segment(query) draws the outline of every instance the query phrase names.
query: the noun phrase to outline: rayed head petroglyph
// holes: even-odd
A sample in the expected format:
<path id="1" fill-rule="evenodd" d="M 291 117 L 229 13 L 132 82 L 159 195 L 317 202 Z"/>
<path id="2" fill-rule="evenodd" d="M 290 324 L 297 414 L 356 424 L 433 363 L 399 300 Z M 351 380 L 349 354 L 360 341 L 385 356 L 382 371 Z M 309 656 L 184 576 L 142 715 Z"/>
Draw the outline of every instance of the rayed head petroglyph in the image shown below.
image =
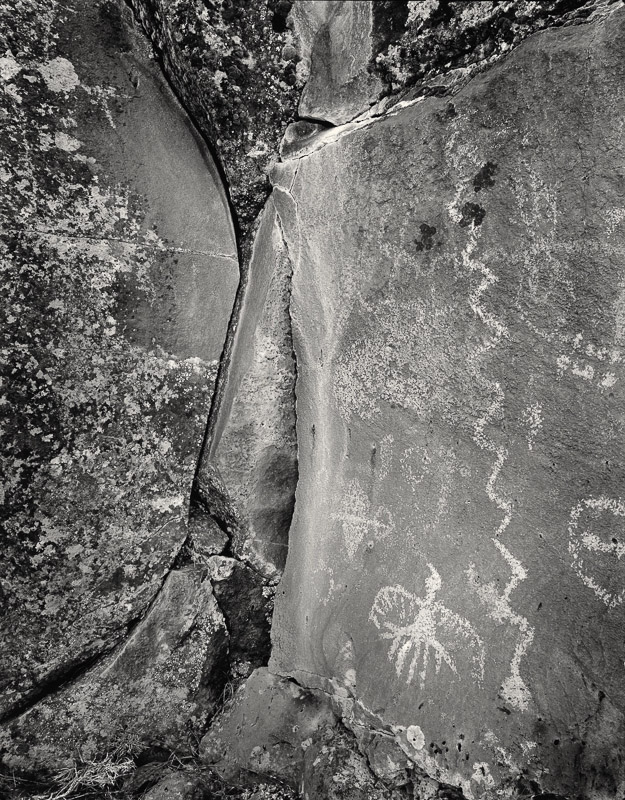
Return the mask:
<path id="1" fill-rule="evenodd" d="M 418 677 L 423 688 L 431 653 L 434 657 L 436 674 L 444 662 L 455 675 L 457 673 L 456 652 L 471 661 L 473 673 L 477 679 L 482 679 L 484 670 L 484 645 L 469 622 L 435 599 L 442 586 L 440 574 L 432 565 L 428 564 L 430 574 L 425 583 L 425 596 L 421 598 L 398 585 L 383 587 L 376 596 L 368 619 L 380 630 L 382 638 L 391 640 L 388 659 L 394 662 L 398 677 L 405 675 L 406 683 L 411 684 L 419 668 Z"/>
<path id="2" fill-rule="evenodd" d="M 569 536 L 568 550 L 572 558 L 572 567 L 584 584 L 593 591 L 598 598 L 602 600 L 610 610 L 622 604 L 625 599 L 625 588 L 619 591 L 605 586 L 605 578 L 592 574 L 584 560 L 584 551 L 586 551 L 586 560 L 594 554 L 602 561 L 608 566 L 608 562 L 601 558 L 620 561 L 625 553 L 625 539 L 624 532 L 625 520 L 619 518 L 625 518 L 625 505 L 622 501 L 603 496 L 596 498 L 586 498 L 572 509 L 568 528 Z M 619 539 L 612 534 L 610 539 L 602 538 L 594 531 L 586 529 L 580 522 L 580 518 L 584 513 L 594 520 L 597 529 L 601 523 L 601 515 L 607 514 L 609 522 L 619 524 Z M 605 521 L 602 526 L 605 531 Z"/>

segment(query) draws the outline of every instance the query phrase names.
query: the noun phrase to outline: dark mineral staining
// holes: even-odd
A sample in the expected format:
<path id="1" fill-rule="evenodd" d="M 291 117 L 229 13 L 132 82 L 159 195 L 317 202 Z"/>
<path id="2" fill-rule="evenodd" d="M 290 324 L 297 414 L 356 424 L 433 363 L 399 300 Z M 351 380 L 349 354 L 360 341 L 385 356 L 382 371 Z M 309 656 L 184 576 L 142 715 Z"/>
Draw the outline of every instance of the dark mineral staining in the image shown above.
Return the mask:
<path id="1" fill-rule="evenodd" d="M 455 106 L 452 102 L 448 102 L 444 110 L 444 111 L 438 113 L 438 117 L 443 123 L 448 122 L 452 120 L 457 117 L 457 112 Z"/>
<path id="2" fill-rule="evenodd" d="M 275 5 L 271 19 L 272 27 L 275 32 L 280 33 L 284 33 L 287 29 L 287 18 L 292 6 L 292 2 L 289 0 L 279 0 Z"/>
<path id="3" fill-rule="evenodd" d="M 462 217 L 459 223 L 461 227 L 468 227 L 470 224 L 476 227 L 481 225 L 485 217 L 486 213 L 485 209 L 476 203 L 466 202 L 461 210 Z"/>
<path id="4" fill-rule="evenodd" d="M 490 188 L 495 185 L 495 181 L 494 177 L 498 171 L 498 166 L 494 162 L 488 161 L 481 168 L 474 178 L 473 183 L 474 191 L 478 192 L 483 189 Z"/>
<path id="5" fill-rule="evenodd" d="M 417 251 L 430 250 L 434 244 L 433 238 L 437 231 L 436 227 L 431 226 L 424 222 L 420 226 L 420 231 L 421 235 L 419 239 L 415 239 L 415 246 Z"/>

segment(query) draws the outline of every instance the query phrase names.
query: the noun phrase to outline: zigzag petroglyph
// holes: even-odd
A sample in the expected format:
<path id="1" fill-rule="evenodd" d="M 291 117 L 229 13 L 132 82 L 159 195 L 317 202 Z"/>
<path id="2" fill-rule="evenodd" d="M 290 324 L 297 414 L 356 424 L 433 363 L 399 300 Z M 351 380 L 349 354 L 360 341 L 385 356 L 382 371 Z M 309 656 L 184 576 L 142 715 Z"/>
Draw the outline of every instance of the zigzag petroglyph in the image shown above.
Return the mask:
<path id="1" fill-rule="evenodd" d="M 401 677 L 407 665 L 406 683 L 410 684 L 414 679 L 419 663 L 421 667 L 419 674 L 421 689 L 424 685 L 431 651 L 434 655 L 436 674 L 444 662 L 455 675 L 457 671 L 456 663 L 448 648 L 439 639 L 448 639 L 451 645 L 462 646 L 461 642 L 469 646 L 474 674 L 479 681 L 484 675 L 484 645 L 469 622 L 435 599 L 442 585 L 441 576 L 431 563 L 427 565 L 431 573 L 425 582 L 426 592 L 422 599 L 399 585 L 383 587 L 376 596 L 368 619 L 380 630 L 383 638 L 393 641 L 389 650 L 389 660 L 394 660 L 397 676 Z"/>
<path id="2" fill-rule="evenodd" d="M 495 381 L 491 383 L 492 401 L 485 414 L 476 421 L 473 428 L 473 439 L 480 449 L 493 453 L 495 460 L 486 484 L 486 493 L 490 501 L 502 512 L 503 516 L 492 540 L 511 569 L 511 577 L 502 594 L 494 584 L 481 584 L 474 565 L 470 565 L 467 573 L 470 583 L 494 620 L 516 626 L 519 630 L 519 636 L 510 665 L 510 674 L 503 682 L 501 690 L 506 700 L 521 711 L 528 708 L 531 695 L 520 674 L 520 662 L 534 639 L 534 630 L 526 618 L 515 612 L 510 605 L 510 595 L 526 577 L 527 573 L 523 566 L 498 539 L 508 527 L 512 518 L 512 503 L 497 491 L 497 481 L 508 455 L 508 450 L 485 435 L 487 425 L 503 411 L 504 393 L 499 383 Z M 481 261 L 474 256 L 480 233 L 474 228 L 462 255 L 464 268 L 469 272 L 479 272 L 483 278 L 469 297 L 470 306 L 474 313 L 492 332 L 492 337 L 474 351 L 472 358 L 476 359 L 497 346 L 503 338 L 508 337 L 508 330 L 504 323 L 482 306 L 482 296 L 497 280 L 497 276 Z"/>

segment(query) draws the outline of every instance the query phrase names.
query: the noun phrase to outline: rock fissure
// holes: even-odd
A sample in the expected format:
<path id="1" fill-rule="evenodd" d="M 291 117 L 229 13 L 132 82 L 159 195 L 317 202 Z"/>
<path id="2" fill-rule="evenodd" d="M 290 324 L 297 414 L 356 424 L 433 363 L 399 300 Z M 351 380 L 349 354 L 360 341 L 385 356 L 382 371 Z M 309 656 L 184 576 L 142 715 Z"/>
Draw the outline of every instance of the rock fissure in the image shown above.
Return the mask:
<path id="1" fill-rule="evenodd" d="M 0 592 L 9 612 L 2 625 L 0 752 L 4 771 L 44 776 L 56 768 L 97 761 L 112 745 L 137 760 L 191 753 L 224 781 L 326 800 L 390 798 L 614 797 L 624 786 L 621 556 L 623 266 L 623 4 L 614 2 L 353 3 L 127 0 L 42 7 L 34 22 L 19 0 L 7 34 L 0 24 L 0 190 L 0 242 L 11 302 L 7 407 L 15 412 L 6 447 L 19 477 L 6 487 L 7 551 Z M 127 9 L 149 35 L 164 81 Z M 192 792 L 204 791 L 196 769 Z"/>

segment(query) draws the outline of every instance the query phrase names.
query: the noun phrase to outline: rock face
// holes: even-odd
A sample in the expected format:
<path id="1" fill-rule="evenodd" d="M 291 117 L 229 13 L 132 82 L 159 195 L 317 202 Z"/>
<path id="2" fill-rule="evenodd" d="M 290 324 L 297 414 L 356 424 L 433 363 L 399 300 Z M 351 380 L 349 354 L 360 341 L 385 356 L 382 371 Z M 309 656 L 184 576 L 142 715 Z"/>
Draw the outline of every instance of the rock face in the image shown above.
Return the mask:
<path id="1" fill-rule="evenodd" d="M 450 98 L 425 98 L 381 118 L 322 133 L 301 153 L 274 171 L 274 199 L 293 268 L 291 311 L 297 366 L 297 423 L 299 478 L 286 573 L 276 595 L 271 670 L 344 698 L 344 715 L 350 724 L 391 734 L 415 764 L 476 799 L 510 791 L 613 798 L 623 785 L 623 523 L 623 287 L 625 150 L 621 130 L 625 100 L 624 11 L 620 7 L 592 24 L 541 32 Z"/>
<path id="2" fill-rule="evenodd" d="M 284 566 L 297 477 L 294 394 L 295 372 L 289 311 L 291 266 L 286 253 L 273 202 L 269 200 L 256 233 L 246 290 L 233 344 L 228 375 L 218 417 L 203 464 L 217 469 L 228 492 L 231 509 L 227 520 L 232 527 L 232 548 L 238 557 L 250 563 L 269 580 L 279 577 Z"/>
<path id="3" fill-rule="evenodd" d="M 471 76 L 504 58 L 529 35 L 546 28 L 579 24 L 608 9 L 616 0 L 516 0 L 502 3 L 485 0 L 474 2 L 446 2 L 442 0 L 422 0 L 417 2 L 397 3 L 392 0 L 373 2 L 373 19 L 372 34 L 376 42 L 374 63 L 370 67 L 383 83 L 389 95 L 406 94 L 445 94 L 462 84 Z"/>
<path id="4" fill-rule="evenodd" d="M 9 723 L 17 737 L 10 746 L 27 765 L 32 738 L 19 739 L 35 718 L 23 713 L 40 698 L 87 673 L 69 702 L 67 692 L 37 713 L 42 742 L 55 724 L 71 740 L 94 712 L 84 692 L 125 682 L 131 669 L 138 710 L 160 701 L 149 671 L 169 667 L 163 651 L 176 650 L 178 638 L 194 630 L 199 638 L 191 647 L 195 661 L 192 682 L 181 691 L 179 713 L 196 690 L 202 659 L 213 652 L 204 634 L 211 624 L 221 630 L 208 584 L 185 572 L 167 575 L 187 535 L 188 500 L 238 280 L 236 245 L 227 201 L 212 159 L 159 73 L 147 42 L 134 31 L 130 14 L 122 2 L 16 3 L 1 8 L 0 71 L 2 86 L 0 237 L 3 295 L 2 401 L 5 411 L 2 446 L 3 497 L 2 516 L 0 711 L 5 745 Z M 138 636 L 147 637 L 147 619 L 139 622 L 163 585 L 162 594 L 150 612 L 156 639 L 138 648 L 149 653 L 143 661 L 127 654 Z M 131 710 L 114 701 L 105 712 L 121 720 Z M 94 705 L 111 703 L 112 695 L 103 693 Z M 93 663 L 117 646 L 109 661 Z M 155 725 L 146 711 L 143 730 Z M 118 649 L 131 628 L 134 638 Z M 168 612 L 171 592 L 179 599 Z M 177 716 L 172 731 L 185 727 Z M 136 671 L 146 669 L 146 686 Z M 31 758 L 46 760 L 39 750 Z"/>
<path id="5" fill-rule="evenodd" d="M 242 233 L 247 236 L 270 190 L 267 172 L 274 160 L 284 128 L 293 116 L 303 82 L 307 76 L 297 69 L 300 59 L 297 42 L 287 24 L 287 18 L 293 4 L 290 0 L 255 0 L 249 3 L 226 0 L 215 2 L 194 0 L 131 0 L 130 4 L 142 21 L 162 61 L 165 72 L 202 131 L 217 151 L 229 183 L 230 193 Z"/>
<path id="6" fill-rule="evenodd" d="M 320 737 L 327 728 L 326 739 L 333 737 L 336 719 L 327 702 L 316 699 L 291 682 L 273 676 L 265 669 L 257 669 L 239 690 L 232 703 L 216 721 L 211 730 L 202 740 L 200 751 L 203 762 L 211 766 L 225 779 L 241 782 L 246 779 L 253 783 L 255 775 L 266 775 L 298 788 L 303 776 L 306 746 L 301 744 L 315 736 Z"/>
<path id="7" fill-rule="evenodd" d="M 211 582 L 198 567 L 186 567 L 169 573 L 154 603 L 123 644 L 78 680 L 38 703 L 5 728 L 0 734 L 5 766 L 30 771 L 70 766 L 76 760 L 94 759 L 108 751 L 113 743 L 118 751 L 136 753 L 149 748 L 167 748 L 170 752 L 192 750 L 194 737 L 199 738 L 222 690 L 227 667 L 228 637 L 223 617 L 213 595 Z M 25 753 L 24 742 L 31 744 Z"/>
<path id="8" fill-rule="evenodd" d="M 576 797 L 580 800 L 622 800 L 625 795 L 624 538 L 625 190 L 625 8 L 612 0 L 567 0 L 496 2 L 285 0 L 102 0 L 16 1 L 0 9 L 0 263 L 6 317 L 2 335 L 2 564 L 0 572 L 0 792 L 22 800 L 19 780 L 52 778 L 58 797 L 73 794 L 56 771 L 75 776 L 75 794 L 105 787 L 126 797 L 205 797 L 421 800 Z M 218 165 L 160 74 L 159 67 L 217 156 Z"/>
<path id="9" fill-rule="evenodd" d="M 295 4 L 292 14 L 294 28 L 303 44 L 303 54 L 309 51 L 310 75 L 302 93 L 298 108 L 299 115 L 304 118 L 310 118 L 336 125 L 344 123 L 352 119 L 376 101 L 383 88 L 381 78 L 368 68 L 375 58 L 373 29 L 374 19 L 374 3 L 363 0 L 348 3 L 331 1 L 321 3 L 309 0 Z"/>
<path id="10" fill-rule="evenodd" d="M 375 776 L 353 742 L 353 738 L 340 726 L 327 698 L 318 698 L 289 681 L 278 678 L 263 668 L 254 672 L 217 719 L 201 743 L 200 758 L 226 780 L 240 784 L 256 785 L 262 779 L 271 779 L 298 791 L 300 797 L 330 800 L 374 800 L 378 798 L 398 799 L 407 795 L 392 794 Z"/>

